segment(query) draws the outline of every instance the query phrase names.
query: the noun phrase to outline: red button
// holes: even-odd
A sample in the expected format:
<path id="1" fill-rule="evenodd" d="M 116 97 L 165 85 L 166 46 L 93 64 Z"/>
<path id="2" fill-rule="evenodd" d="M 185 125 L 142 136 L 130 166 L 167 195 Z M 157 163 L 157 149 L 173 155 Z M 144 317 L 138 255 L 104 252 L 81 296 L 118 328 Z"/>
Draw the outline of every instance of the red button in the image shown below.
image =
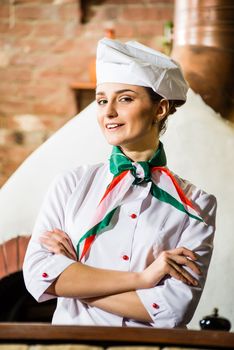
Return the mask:
<path id="1" fill-rule="evenodd" d="M 129 257 L 127 255 L 123 255 L 122 259 L 123 257 L 123 260 L 129 260 Z"/>
<path id="2" fill-rule="evenodd" d="M 44 278 L 48 277 L 48 275 L 45 271 L 43 274 L 42 272 L 42 277 Z"/>
<path id="3" fill-rule="evenodd" d="M 158 309 L 159 309 L 159 305 L 155 303 L 153 303 L 152 306 L 153 308 Z"/>
<path id="4" fill-rule="evenodd" d="M 133 219 L 137 218 L 137 215 L 133 213 L 132 215 L 131 213 L 131 218 Z"/>

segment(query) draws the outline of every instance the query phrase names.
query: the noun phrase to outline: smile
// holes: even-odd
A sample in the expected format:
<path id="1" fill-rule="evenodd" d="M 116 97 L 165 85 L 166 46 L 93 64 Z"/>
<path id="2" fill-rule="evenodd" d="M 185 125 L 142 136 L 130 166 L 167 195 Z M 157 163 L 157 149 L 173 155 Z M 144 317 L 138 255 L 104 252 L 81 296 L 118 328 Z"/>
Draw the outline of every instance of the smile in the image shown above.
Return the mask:
<path id="1" fill-rule="evenodd" d="M 108 123 L 107 125 L 106 123 L 106 128 L 109 130 L 116 129 L 123 125 L 124 124 L 112 123 Z"/>

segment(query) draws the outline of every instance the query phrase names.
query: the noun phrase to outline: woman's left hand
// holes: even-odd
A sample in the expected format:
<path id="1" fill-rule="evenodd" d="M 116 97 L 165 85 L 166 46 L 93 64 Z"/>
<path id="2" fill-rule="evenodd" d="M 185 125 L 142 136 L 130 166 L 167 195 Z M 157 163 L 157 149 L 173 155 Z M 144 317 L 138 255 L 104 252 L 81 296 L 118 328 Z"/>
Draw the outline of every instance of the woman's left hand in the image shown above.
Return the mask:
<path id="1" fill-rule="evenodd" d="M 77 261 L 77 256 L 71 241 L 70 237 L 63 231 L 59 229 L 55 229 L 51 231 L 47 231 L 42 234 L 39 239 L 41 244 L 47 249 L 51 252 L 57 254 L 62 254 L 66 256 L 71 259 L 73 259 Z"/>

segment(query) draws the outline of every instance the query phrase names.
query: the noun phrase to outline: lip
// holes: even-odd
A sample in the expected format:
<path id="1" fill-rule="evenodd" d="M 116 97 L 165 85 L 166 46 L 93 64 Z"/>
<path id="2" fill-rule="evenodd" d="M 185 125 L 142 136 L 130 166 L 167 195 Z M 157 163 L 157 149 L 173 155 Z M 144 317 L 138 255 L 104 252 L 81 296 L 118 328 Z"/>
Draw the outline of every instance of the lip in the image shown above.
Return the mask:
<path id="1" fill-rule="evenodd" d="M 105 128 L 109 131 L 115 131 L 119 129 L 120 127 L 124 125 L 125 124 L 117 123 L 107 123 L 106 125 L 105 123 Z"/>

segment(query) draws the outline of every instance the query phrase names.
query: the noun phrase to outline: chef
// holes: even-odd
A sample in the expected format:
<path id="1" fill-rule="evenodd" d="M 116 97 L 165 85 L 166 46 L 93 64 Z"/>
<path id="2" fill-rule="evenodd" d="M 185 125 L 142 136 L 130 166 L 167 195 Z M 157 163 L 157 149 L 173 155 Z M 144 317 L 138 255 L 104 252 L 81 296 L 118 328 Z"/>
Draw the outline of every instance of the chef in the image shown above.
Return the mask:
<path id="1" fill-rule="evenodd" d="M 165 129 L 167 119 L 186 99 L 188 87 L 178 64 L 168 57 L 137 42 L 124 43 L 105 38 L 99 41 L 97 51 L 97 85 L 96 89 L 97 119 L 106 141 L 114 147 L 108 161 L 102 164 L 80 166 L 57 176 L 49 188 L 38 216 L 26 254 L 23 269 L 26 287 L 39 303 L 57 297 L 57 307 L 53 316 L 52 324 L 158 327 L 163 328 L 186 327 L 193 315 L 203 290 L 212 253 L 215 225 L 216 199 L 172 172 L 167 166 L 166 156 L 160 136 Z M 90 147 L 99 147 L 93 144 L 90 139 Z"/>

